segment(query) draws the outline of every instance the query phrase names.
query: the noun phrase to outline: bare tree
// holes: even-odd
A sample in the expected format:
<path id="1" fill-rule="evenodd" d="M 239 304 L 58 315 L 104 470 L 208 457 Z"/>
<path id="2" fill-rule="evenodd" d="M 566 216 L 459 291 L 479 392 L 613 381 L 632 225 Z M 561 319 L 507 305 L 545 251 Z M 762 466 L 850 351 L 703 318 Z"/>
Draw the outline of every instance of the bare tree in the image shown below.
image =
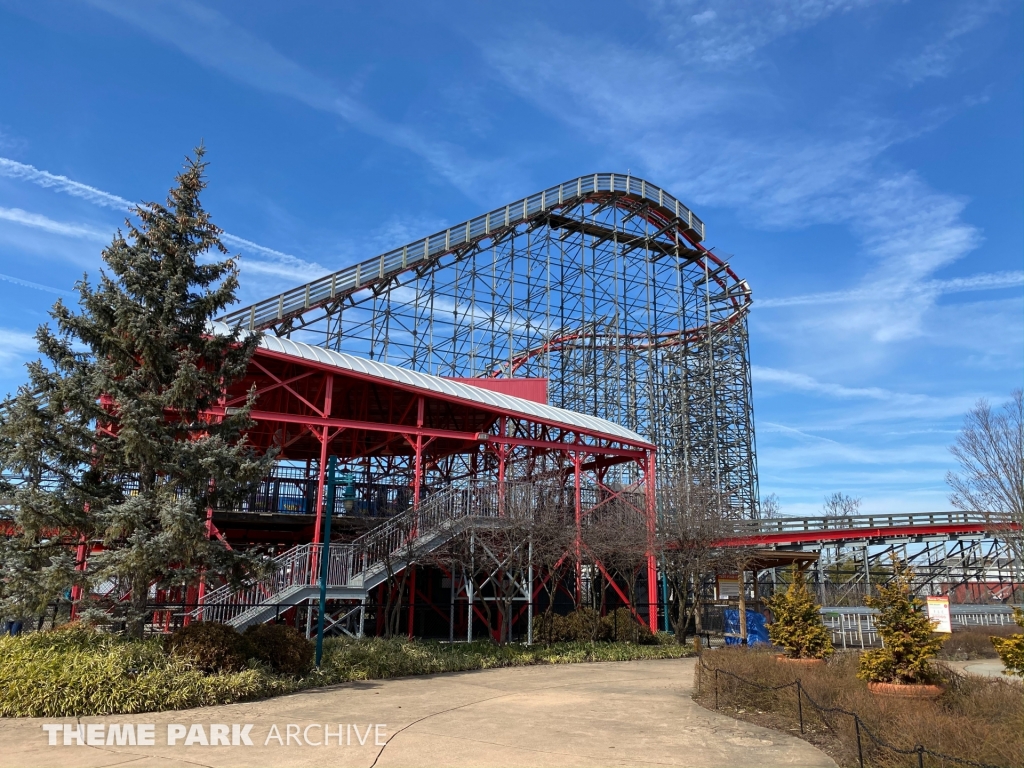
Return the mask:
<path id="1" fill-rule="evenodd" d="M 652 545 L 641 503 L 641 508 L 622 499 L 612 499 L 604 503 L 597 509 L 589 513 L 582 531 L 584 548 L 596 567 L 603 568 L 603 578 L 597 579 L 601 583 L 599 611 L 603 614 L 605 609 L 608 589 L 623 590 L 626 599 L 640 625 L 644 623 L 637 606 L 637 586 L 640 574 L 644 572 Z"/>
<path id="2" fill-rule="evenodd" d="M 779 498 L 777 494 L 773 493 L 761 500 L 760 507 L 760 517 L 763 519 L 775 519 L 781 516 L 781 507 Z"/>
<path id="3" fill-rule="evenodd" d="M 662 554 L 665 574 L 671 588 L 669 617 L 674 629 L 677 643 L 684 643 L 687 630 L 692 624 L 695 633 L 702 631 L 701 619 L 707 581 L 716 574 L 734 566 L 733 552 L 718 544 L 733 531 L 732 524 L 728 519 L 728 505 L 711 482 L 689 482 L 681 478 L 659 490 L 659 544 Z"/>
<path id="4" fill-rule="evenodd" d="M 1016 389 L 1000 412 L 994 412 L 987 401 L 979 400 L 974 409 L 967 414 L 960 434 L 950 450 L 960 465 L 961 473 L 948 472 L 945 479 L 953 491 L 950 497 L 951 504 L 960 510 L 1004 513 L 1024 528 L 1024 396 L 1021 389 Z M 1024 559 L 1024 544 L 1020 530 L 1008 538 L 1018 564 Z"/>
<path id="5" fill-rule="evenodd" d="M 576 563 L 574 547 L 575 535 L 574 504 L 566 495 L 562 486 L 554 483 L 541 483 L 536 486 L 534 518 L 532 531 L 533 545 L 533 563 L 547 598 L 542 621 L 541 637 L 549 641 L 557 592 Z"/>
<path id="6" fill-rule="evenodd" d="M 857 514 L 859 511 L 862 499 L 851 497 L 839 491 L 825 497 L 821 515 L 827 519 L 835 520 L 847 518 Z"/>

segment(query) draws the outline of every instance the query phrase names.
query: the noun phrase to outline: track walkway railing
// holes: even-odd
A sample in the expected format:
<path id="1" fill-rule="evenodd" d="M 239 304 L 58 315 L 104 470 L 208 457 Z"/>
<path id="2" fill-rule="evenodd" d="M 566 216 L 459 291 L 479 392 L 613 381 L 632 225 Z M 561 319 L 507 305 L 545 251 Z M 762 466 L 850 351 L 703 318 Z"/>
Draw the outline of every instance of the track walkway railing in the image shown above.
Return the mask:
<path id="1" fill-rule="evenodd" d="M 483 240 L 498 238 L 507 231 L 529 221 L 604 193 L 628 195 L 656 206 L 692 239 L 699 242 L 704 239 L 704 223 L 684 205 L 663 189 L 630 174 L 598 173 L 579 177 L 536 193 L 493 211 L 358 264 L 346 268 L 257 303 L 231 312 L 219 318 L 230 326 L 239 325 L 248 330 L 266 329 L 279 322 L 342 299 L 362 289 L 385 282 L 411 269 L 418 268 L 447 254 L 458 252 Z"/>

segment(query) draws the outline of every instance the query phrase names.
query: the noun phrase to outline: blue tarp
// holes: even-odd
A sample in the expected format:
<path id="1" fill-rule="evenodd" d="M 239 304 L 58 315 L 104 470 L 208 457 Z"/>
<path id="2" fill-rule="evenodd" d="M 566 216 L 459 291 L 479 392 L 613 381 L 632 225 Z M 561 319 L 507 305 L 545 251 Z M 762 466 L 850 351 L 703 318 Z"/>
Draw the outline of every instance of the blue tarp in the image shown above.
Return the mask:
<path id="1" fill-rule="evenodd" d="M 748 645 L 753 645 L 759 643 L 770 644 L 766 626 L 765 616 L 752 610 L 747 610 L 746 613 Z M 738 609 L 725 609 L 724 614 L 724 625 L 725 641 L 726 645 L 740 644 L 740 622 Z"/>

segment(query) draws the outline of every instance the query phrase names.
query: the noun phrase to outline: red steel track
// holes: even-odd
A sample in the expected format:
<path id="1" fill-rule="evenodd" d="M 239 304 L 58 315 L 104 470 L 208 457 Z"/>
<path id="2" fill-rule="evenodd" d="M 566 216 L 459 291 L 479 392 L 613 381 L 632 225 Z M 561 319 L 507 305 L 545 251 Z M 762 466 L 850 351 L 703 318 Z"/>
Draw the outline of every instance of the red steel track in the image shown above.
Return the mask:
<path id="1" fill-rule="evenodd" d="M 880 543 L 896 539 L 926 540 L 966 536 L 973 537 L 998 538 L 1021 530 L 1020 524 L 1013 522 L 1005 515 L 970 512 L 942 512 L 938 513 L 909 513 L 894 515 L 864 515 L 846 518 L 785 518 L 737 523 L 736 535 L 715 542 L 722 547 L 795 547 L 859 542 Z"/>

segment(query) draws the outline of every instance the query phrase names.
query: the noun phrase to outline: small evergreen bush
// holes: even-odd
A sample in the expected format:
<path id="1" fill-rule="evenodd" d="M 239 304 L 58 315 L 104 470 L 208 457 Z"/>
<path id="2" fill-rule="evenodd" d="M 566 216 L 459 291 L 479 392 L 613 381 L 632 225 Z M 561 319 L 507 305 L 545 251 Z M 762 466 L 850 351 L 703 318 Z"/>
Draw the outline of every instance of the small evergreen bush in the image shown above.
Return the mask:
<path id="1" fill-rule="evenodd" d="M 1006 638 L 992 636 L 990 640 L 1006 669 L 1005 674 L 1018 676 L 1024 678 L 1024 633 L 1019 633 Z M 1024 627 L 1024 610 L 1014 608 L 1014 622 L 1019 626 Z"/>
<path id="2" fill-rule="evenodd" d="M 792 582 L 786 592 L 781 592 L 766 600 L 766 605 L 772 610 L 773 620 L 767 627 L 769 636 L 773 644 L 784 649 L 790 658 L 824 659 L 834 653 L 829 632 L 822 622 L 818 606 L 814 602 L 807 588 L 803 571 L 795 568 Z"/>
<path id="3" fill-rule="evenodd" d="M 913 596 L 911 584 L 912 571 L 910 567 L 893 556 L 893 577 L 889 585 L 878 587 L 878 597 L 867 597 L 865 603 L 881 612 L 876 624 L 885 647 L 864 652 L 860 658 L 858 677 L 869 682 L 881 682 L 903 684 L 918 684 L 935 682 L 938 677 L 929 664 L 942 648 L 943 638 L 934 634 L 932 622 L 926 614 L 923 601 Z"/>
<path id="4" fill-rule="evenodd" d="M 266 664 L 276 673 L 287 675 L 302 675 L 309 671 L 313 662 L 315 648 L 313 643 L 308 640 L 294 628 L 283 624 L 258 624 L 249 627 L 243 636 L 248 645 L 248 650 L 252 657 Z"/>
<path id="5" fill-rule="evenodd" d="M 200 622 L 187 625 L 174 632 L 167 640 L 167 650 L 173 658 L 189 658 L 197 670 L 207 672 L 233 672 L 243 670 L 252 652 L 243 636 L 232 627 L 217 623 Z"/>

